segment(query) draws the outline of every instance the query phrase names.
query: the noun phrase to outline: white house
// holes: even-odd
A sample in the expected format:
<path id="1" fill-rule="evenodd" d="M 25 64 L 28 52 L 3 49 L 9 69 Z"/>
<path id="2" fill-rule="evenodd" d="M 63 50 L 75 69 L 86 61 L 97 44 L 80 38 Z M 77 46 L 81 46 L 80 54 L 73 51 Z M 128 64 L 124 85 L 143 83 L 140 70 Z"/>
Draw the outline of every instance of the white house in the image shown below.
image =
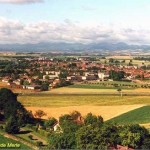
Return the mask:
<path id="1" fill-rule="evenodd" d="M 109 78 L 109 74 L 102 73 L 98 73 L 98 75 L 99 79 L 104 80 L 105 78 Z"/>
<path id="2" fill-rule="evenodd" d="M 61 127 L 59 123 L 57 123 L 53 126 L 53 130 L 58 133 L 62 133 L 63 132 Z"/>

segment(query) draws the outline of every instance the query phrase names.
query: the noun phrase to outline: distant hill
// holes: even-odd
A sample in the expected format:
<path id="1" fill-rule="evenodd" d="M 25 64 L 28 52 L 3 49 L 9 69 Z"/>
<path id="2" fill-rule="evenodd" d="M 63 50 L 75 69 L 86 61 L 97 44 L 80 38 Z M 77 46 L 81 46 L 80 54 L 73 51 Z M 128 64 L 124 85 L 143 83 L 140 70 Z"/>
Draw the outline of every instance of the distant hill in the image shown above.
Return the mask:
<path id="1" fill-rule="evenodd" d="M 46 43 L 28 44 L 0 44 L 0 51 L 28 51 L 26 52 L 31 51 L 39 52 L 41 51 L 45 52 L 50 51 L 61 51 L 66 52 L 71 51 L 69 52 L 78 51 L 82 51 L 99 50 L 122 50 L 129 49 L 134 50 L 139 49 L 146 50 L 150 50 L 150 45 L 129 45 L 125 43 L 116 43 L 116 44 L 104 42 L 100 43 L 92 43 L 88 44 L 76 43 L 58 43 L 48 42 L 50 43 Z"/>

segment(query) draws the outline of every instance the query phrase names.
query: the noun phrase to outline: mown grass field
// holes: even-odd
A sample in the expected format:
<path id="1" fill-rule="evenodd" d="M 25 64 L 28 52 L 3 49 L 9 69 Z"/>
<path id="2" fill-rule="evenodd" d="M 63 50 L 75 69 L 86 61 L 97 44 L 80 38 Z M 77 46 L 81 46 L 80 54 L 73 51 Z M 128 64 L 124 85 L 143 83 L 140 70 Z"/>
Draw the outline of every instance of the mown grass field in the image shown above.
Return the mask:
<path id="1" fill-rule="evenodd" d="M 108 96 L 110 94 L 118 94 L 119 96 L 119 92 L 116 90 L 119 88 L 103 87 L 102 87 L 98 85 L 85 85 L 79 84 L 81 85 L 71 85 L 73 86 L 59 88 L 53 89 L 49 91 L 44 92 L 42 93 L 49 94 L 104 94 L 102 93 L 106 94 L 107 92 Z M 149 93 L 150 95 L 150 89 L 142 88 L 134 88 L 136 89 L 130 88 L 123 88 L 122 91 L 125 94 L 132 94 L 132 93 L 136 95 L 137 93 L 137 95 L 141 93 L 142 94 L 146 93 L 145 94 L 145 95 Z"/>
<path id="2" fill-rule="evenodd" d="M 69 86 L 69 88 L 76 88 L 89 89 L 116 89 L 117 91 L 118 87 L 111 87 L 99 85 L 97 84 L 98 85 L 88 84 L 77 84 Z M 122 90 L 132 90 L 135 88 L 127 88 L 123 87 Z"/>
<path id="3" fill-rule="evenodd" d="M 150 105 L 150 96 L 126 96 L 120 97 L 119 95 L 117 96 L 111 96 L 93 95 L 54 95 L 44 94 L 38 95 L 34 94 L 36 95 L 23 95 L 18 97 L 18 99 L 24 106 L 29 107 L 58 107 L 77 106 L 87 105 L 98 106 L 104 106 L 127 105 L 142 104 L 146 105 Z"/>
<path id="4" fill-rule="evenodd" d="M 101 59 L 102 62 L 105 62 L 105 60 L 108 62 L 110 58 L 113 58 L 115 60 L 125 60 L 125 63 L 123 64 L 127 64 L 131 61 L 129 60 L 132 60 L 132 64 L 136 65 L 140 65 L 144 62 L 145 65 L 149 65 L 150 63 L 149 61 L 136 60 L 132 58 L 134 57 L 130 56 L 112 56 L 114 57 L 110 56 L 109 56 L 107 57 L 106 58 L 106 59 Z"/>
<path id="5" fill-rule="evenodd" d="M 13 149 L 32 149 L 29 147 L 19 142 L 5 137 L 3 135 L 0 135 L 0 144 L 6 144 L 7 145 L 8 143 L 13 143 L 13 144 L 16 144 L 17 143 L 17 144 L 20 144 L 20 147 L 19 148 L 13 148 Z M 7 147 L 2 148 L 2 149 L 12 149 L 12 148 L 7 148 Z M 0 149 L 1 149 L 1 148 Z"/>
<path id="6" fill-rule="evenodd" d="M 127 124 L 141 124 L 150 123 L 150 105 L 148 106 L 144 106 L 140 108 L 138 108 L 134 110 L 128 112 L 114 118 L 113 118 L 107 122 L 109 122 L 114 123 L 122 125 Z"/>

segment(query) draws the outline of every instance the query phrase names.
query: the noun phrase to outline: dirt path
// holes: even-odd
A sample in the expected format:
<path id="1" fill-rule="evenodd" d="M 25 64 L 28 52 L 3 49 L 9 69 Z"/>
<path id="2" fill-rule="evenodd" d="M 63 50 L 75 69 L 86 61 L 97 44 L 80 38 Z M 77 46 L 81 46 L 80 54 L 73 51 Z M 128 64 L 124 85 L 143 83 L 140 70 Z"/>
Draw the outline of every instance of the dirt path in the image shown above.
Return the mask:
<path id="1" fill-rule="evenodd" d="M 47 115 L 48 116 L 44 116 L 43 119 L 47 119 L 49 117 L 54 117 L 58 119 L 59 117 L 60 116 L 64 114 L 69 113 L 75 110 L 80 112 L 83 115 L 81 116 L 85 116 L 85 115 L 90 112 L 96 115 L 101 115 L 104 119 L 105 121 L 122 114 L 135 109 L 143 106 L 145 105 L 123 105 L 119 106 L 74 106 L 64 107 L 54 108 L 38 107 L 26 107 L 27 109 L 32 111 L 34 115 L 35 111 L 39 110 L 43 110 Z"/>

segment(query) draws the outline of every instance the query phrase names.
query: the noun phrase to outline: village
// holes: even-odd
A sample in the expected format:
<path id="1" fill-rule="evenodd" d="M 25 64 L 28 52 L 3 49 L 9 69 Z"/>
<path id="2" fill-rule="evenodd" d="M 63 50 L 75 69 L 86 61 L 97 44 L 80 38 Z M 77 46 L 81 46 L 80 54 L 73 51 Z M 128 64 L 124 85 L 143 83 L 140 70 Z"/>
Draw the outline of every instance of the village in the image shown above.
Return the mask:
<path id="1" fill-rule="evenodd" d="M 129 83 L 136 83 L 139 87 L 144 88 L 150 88 L 150 84 L 149 81 L 150 77 L 150 73 L 149 69 L 150 65 L 145 65 L 143 61 L 140 62 L 142 63 L 134 66 L 133 60 L 129 60 L 119 59 L 119 60 L 111 58 L 107 59 L 105 57 L 101 58 L 95 58 L 88 56 L 83 56 L 77 57 L 73 56 L 71 57 L 67 57 L 64 59 L 44 57 L 38 56 L 40 57 L 34 57 L 30 58 L 20 57 L 15 59 L 15 61 L 1 60 L 0 63 L 0 74 L 1 82 L 5 83 L 12 88 L 24 89 L 38 91 L 47 91 L 55 88 L 72 85 L 73 84 L 79 84 L 92 82 L 95 83 L 107 82 L 109 86 L 113 81 L 117 81 Z"/>

